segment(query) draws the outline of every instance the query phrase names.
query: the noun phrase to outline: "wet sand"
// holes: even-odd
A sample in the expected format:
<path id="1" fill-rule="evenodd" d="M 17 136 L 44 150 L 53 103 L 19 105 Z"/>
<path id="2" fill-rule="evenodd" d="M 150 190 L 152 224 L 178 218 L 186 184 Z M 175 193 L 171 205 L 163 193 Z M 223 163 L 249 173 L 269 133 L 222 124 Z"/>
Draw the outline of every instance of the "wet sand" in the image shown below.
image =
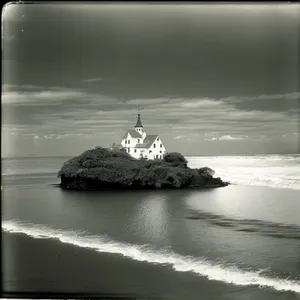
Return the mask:
<path id="1" fill-rule="evenodd" d="M 238 299 L 246 300 L 263 299 L 300 299 L 300 295 L 292 293 L 282 293 L 267 289 L 260 289 L 256 287 L 250 287 L 236 286 L 215 281 L 211 281 L 206 278 L 196 275 L 190 272 L 176 272 L 169 266 L 156 265 L 132 260 L 119 255 L 99 253 L 91 249 L 86 249 L 62 243 L 57 240 L 35 239 L 22 234 L 2 233 L 2 259 L 3 291 L 9 293 L 10 297 L 19 297 L 21 292 L 22 297 L 55 298 L 72 298 L 79 297 L 105 299 L 223 299 L 233 300 Z"/>

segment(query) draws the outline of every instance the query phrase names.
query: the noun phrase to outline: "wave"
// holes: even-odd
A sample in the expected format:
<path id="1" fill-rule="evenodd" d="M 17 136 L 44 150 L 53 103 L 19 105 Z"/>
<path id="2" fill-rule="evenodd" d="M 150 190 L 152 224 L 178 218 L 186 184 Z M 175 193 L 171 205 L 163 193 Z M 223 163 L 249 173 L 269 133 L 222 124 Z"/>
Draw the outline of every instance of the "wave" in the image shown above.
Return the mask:
<path id="1" fill-rule="evenodd" d="M 246 172 L 243 174 L 240 170 L 236 170 L 232 167 L 231 171 L 221 170 L 216 171 L 215 176 L 221 177 L 224 180 L 235 184 L 251 186 L 263 186 L 275 188 L 288 189 L 300 190 L 300 179 L 296 178 L 286 178 L 286 176 L 281 176 L 276 174 L 264 175 L 265 174 L 260 175 Z"/>
<path id="2" fill-rule="evenodd" d="M 184 256 L 176 253 L 168 249 L 162 249 L 160 250 L 154 249 L 147 245 L 139 245 L 123 243 L 112 240 L 105 236 L 88 235 L 84 232 L 60 230 L 54 229 L 50 227 L 37 224 L 26 223 L 16 220 L 4 220 L 2 223 L 2 228 L 5 232 L 26 234 L 31 237 L 39 239 L 56 239 L 63 243 L 70 244 L 80 247 L 92 249 L 98 252 L 112 253 L 122 255 L 133 260 L 162 265 L 168 265 L 178 272 L 189 272 L 206 277 L 210 280 L 214 280 L 236 285 L 247 286 L 254 286 L 265 287 L 280 291 L 288 291 L 300 294 L 300 281 L 297 280 L 274 278 L 262 275 L 265 270 L 253 271 L 240 269 L 236 267 L 213 263 L 203 257 Z"/>
<path id="3" fill-rule="evenodd" d="M 230 227 L 232 230 L 244 232 L 250 232 L 257 233 L 262 235 L 276 238 L 280 238 L 293 239 L 300 240 L 300 226 L 292 224 L 288 224 L 278 223 L 260 220 L 250 219 L 237 219 L 231 218 L 205 211 L 199 211 L 195 212 L 191 210 L 189 215 L 185 217 L 192 220 L 204 220 L 209 223 L 216 226 L 225 227 Z"/>
<path id="4" fill-rule="evenodd" d="M 262 155 L 242 156 L 232 156 L 228 155 L 222 156 L 186 156 L 186 158 L 196 159 L 194 158 L 207 159 L 213 160 L 215 159 L 222 160 L 226 160 L 230 159 L 235 160 L 271 160 L 269 161 L 276 160 L 295 160 L 300 158 L 300 154 L 291 154 L 287 155 Z"/>
<path id="5" fill-rule="evenodd" d="M 253 156 L 237 157 L 188 157 L 189 167 L 196 168 L 208 166 L 215 171 L 215 176 L 220 177 L 224 180 L 235 184 L 251 186 L 263 186 L 277 188 L 300 190 L 300 157 L 290 156 L 269 156 L 257 157 Z"/>

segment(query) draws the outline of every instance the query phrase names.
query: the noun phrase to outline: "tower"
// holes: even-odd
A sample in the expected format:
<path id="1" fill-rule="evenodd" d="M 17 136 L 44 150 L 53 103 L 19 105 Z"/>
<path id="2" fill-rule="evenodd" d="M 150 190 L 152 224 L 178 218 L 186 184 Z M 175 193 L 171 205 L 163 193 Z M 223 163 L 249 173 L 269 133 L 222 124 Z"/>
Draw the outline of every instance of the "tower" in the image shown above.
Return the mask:
<path id="1" fill-rule="evenodd" d="M 137 122 L 135 126 L 135 131 L 136 131 L 142 135 L 143 133 L 143 127 L 140 117 L 140 113 L 138 113 L 138 117 Z"/>

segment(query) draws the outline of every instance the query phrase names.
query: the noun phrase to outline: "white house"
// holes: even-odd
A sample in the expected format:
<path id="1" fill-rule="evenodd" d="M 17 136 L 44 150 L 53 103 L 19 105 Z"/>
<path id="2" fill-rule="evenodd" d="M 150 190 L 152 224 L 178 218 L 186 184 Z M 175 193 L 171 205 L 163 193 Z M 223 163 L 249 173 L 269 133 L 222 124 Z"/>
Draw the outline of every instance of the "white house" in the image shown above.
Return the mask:
<path id="1" fill-rule="evenodd" d="M 159 136 L 157 135 L 149 135 L 143 130 L 143 126 L 140 118 L 140 114 L 138 114 L 137 122 L 134 129 L 127 131 L 123 138 L 121 142 L 122 147 L 126 149 L 127 153 L 129 153 L 132 157 L 137 158 L 158 159 L 162 159 L 164 154 L 166 154 L 166 149 L 163 144 Z"/>

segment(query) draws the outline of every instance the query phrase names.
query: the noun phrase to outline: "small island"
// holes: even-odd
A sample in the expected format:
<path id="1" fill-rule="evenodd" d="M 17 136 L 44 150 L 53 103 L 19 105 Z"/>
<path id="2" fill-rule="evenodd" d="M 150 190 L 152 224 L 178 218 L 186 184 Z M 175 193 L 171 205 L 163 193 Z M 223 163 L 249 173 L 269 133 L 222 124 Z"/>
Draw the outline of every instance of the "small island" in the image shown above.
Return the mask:
<path id="1" fill-rule="evenodd" d="M 213 178 L 214 171 L 207 167 L 196 169 L 192 169 L 187 166 L 187 160 L 179 152 L 168 153 L 161 159 L 150 160 L 134 158 L 124 151 L 113 149 L 113 150 L 100 147 L 96 147 L 66 161 L 58 172 L 58 176 L 61 180 L 60 186 L 65 189 L 78 190 L 99 190 L 132 189 L 163 189 L 210 188 L 224 187 L 228 185 L 228 182 L 224 182 L 219 178 Z"/>

